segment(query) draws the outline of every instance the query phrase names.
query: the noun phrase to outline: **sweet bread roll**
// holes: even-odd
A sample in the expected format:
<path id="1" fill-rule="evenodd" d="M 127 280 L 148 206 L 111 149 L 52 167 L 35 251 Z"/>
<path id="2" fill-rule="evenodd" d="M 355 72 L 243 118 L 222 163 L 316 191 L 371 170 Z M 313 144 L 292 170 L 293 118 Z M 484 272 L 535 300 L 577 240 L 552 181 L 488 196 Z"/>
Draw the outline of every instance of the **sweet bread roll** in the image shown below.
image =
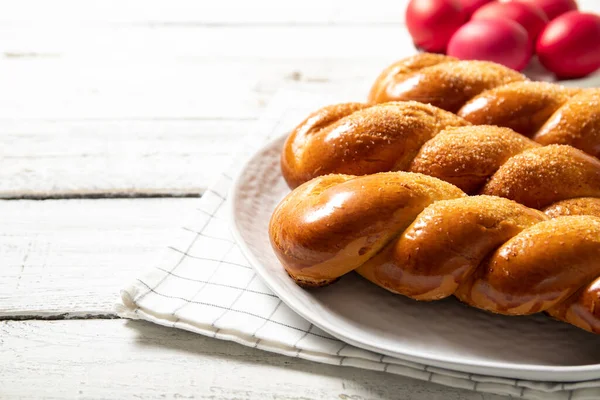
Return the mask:
<path id="1" fill-rule="evenodd" d="M 577 89 L 544 82 L 533 82 L 517 72 L 497 64 L 478 61 L 459 61 L 450 57 L 422 53 L 400 61 L 385 69 L 375 82 L 369 95 L 369 103 L 413 100 L 431 104 L 457 114 L 473 124 L 484 124 L 508 127 L 543 144 L 567 144 L 580 149 L 596 157 L 600 157 L 600 89 Z M 400 68 L 409 64 L 412 68 Z"/>
<path id="2" fill-rule="evenodd" d="M 446 127 L 470 125 L 465 120 L 453 114 L 432 106 L 416 102 L 393 102 L 374 106 L 357 103 L 347 103 L 325 107 L 311 114 L 290 134 L 285 143 L 281 159 L 281 165 L 283 176 L 290 187 L 295 187 L 317 176 L 332 173 L 363 175 L 384 171 L 405 170 L 424 143 Z"/>
<path id="3" fill-rule="evenodd" d="M 274 212 L 270 223 L 270 235 L 278 256 L 291 276 L 298 282 L 306 286 L 322 286 L 330 283 L 342 275 L 355 269 L 379 252 L 386 244 L 412 223 L 425 206 L 439 200 L 466 196 L 461 190 L 452 185 L 421 174 L 399 173 L 380 173 L 359 178 L 349 175 L 325 175 L 310 181 L 297 188 L 281 202 Z"/>
<path id="4" fill-rule="evenodd" d="M 553 114 L 542 127 L 538 129 L 533 138 L 537 142 L 544 145 L 551 144 L 566 144 L 582 150 L 591 155 L 600 158 L 600 89 L 587 89 L 574 96 L 558 109 Z"/>
<path id="5" fill-rule="evenodd" d="M 426 143 L 415 157 L 408 170 L 433 176 L 454 184 L 469 194 L 485 194 L 509 198 L 529 207 L 542 208 L 561 200 L 578 197 L 600 197 L 600 161 L 570 146 L 559 145 L 541 146 L 507 128 L 480 125 L 446 129 Z"/>
<path id="6" fill-rule="evenodd" d="M 576 197 L 600 197 L 600 161 L 570 146 L 551 145 L 526 151 L 511 158 L 499 168 L 482 189 L 481 193 L 508 198 L 530 207 L 542 208 L 558 201 Z"/>
<path id="7" fill-rule="evenodd" d="M 454 184 L 469 194 L 477 194 L 497 170 L 512 157 L 525 151 L 540 147 L 540 145 L 509 129 L 490 126 L 470 126 L 461 128 L 447 128 L 423 145 L 407 170 L 433 176 Z"/>
<path id="8" fill-rule="evenodd" d="M 383 100 L 386 96 L 392 96 L 380 91 L 384 89 L 392 88 L 397 81 L 402 81 L 413 73 L 420 71 L 424 68 L 429 67 L 447 62 L 454 62 L 459 60 L 456 58 L 444 55 L 432 53 L 422 53 L 417 56 L 405 58 L 392 64 L 381 72 L 371 90 L 369 98 L 372 103 L 380 103 L 389 101 Z M 380 102 L 376 100 L 382 99 Z"/>
<path id="9" fill-rule="evenodd" d="M 382 72 L 373 85 L 368 97 L 369 103 L 380 103 L 392 101 L 402 101 L 413 100 L 430 104 L 448 111 L 456 113 L 469 100 L 485 90 L 494 88 L 511 82 L 522 81 L 528 79 L 523 75 L 499 64 L 483 61 L 462 61 L 446 56 L 423 53 L 396 62 Z M 411 67 L 405 69 L 406 64 Z"/>
<path id="10" fill-rule="evenodd" d="M 558 201 L 576 197 L 600 197 L 600 161 L 570 146 L 552 145 L 545 147 L 509 129 L 486 125 L 474 126 L 453 114 L 419 102 L 392 102 L 368 107 L 357 103 L 344 104 L 325 108 L 310 116 L 292 132 L 284 145 L 281 161 L 282 173 L 289 186 L 293 188 L 315 177 L 332 173 L 363 175 L 380 172 L 404 170 L 433 176 L 456 185 L 469 194 L 488 194 L 512 199 L 530 207 L 541 208 Z"/>
<path id="11" fill-rule="evenodd" d="M 597 199 L 575 199 L 549 206 L 545 214 L 510 200 L 493 196 L 467 196 L 451 184 L 422 174 L 399 172 L 389 172 L 365 176 L 331 175 L 318 177 L 295 189 L 276 208 L 269 225 L 271 242 L 277 256 L 291 277 L 301 286 L 314 287 L 332 283 L 348 272 L 355 271 L 372 282 L 390 291 L 419 300 L 436 300 L 453 295 L 471 306 L 505 315 L 521 315 L 543 312 L 587 330 L 600 334 L 600 284 L 596 284 L 600 275 L 600 216 Z"/>

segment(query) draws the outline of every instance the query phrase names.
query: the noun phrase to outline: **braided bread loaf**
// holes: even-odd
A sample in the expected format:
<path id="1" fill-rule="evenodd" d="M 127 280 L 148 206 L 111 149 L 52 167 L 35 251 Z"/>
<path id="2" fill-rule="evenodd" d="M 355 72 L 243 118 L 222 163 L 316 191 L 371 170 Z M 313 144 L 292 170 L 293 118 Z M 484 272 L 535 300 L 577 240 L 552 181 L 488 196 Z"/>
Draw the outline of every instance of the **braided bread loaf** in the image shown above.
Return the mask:
<path id="1" fill-rule="evenodd" d="M 541 208 L 558 201 L 576 197 L 600 197 L 600 161 L 570 146 L 552 145 L 544 147 L 509 129 L 492 126 L 473 126 L 458 116 L 430 105 L 414 102 L 391 102 L 373 106 L 357 103 L 349 103 L 326 107 L 311 115 L 291 133 L 284 146 L 281 162 L 283 176 L 292 188 L 318 176 L 334 173 L 361 175 L 400 170 L 423 173 L 454 184 L 469 194 L 487 194 L 509 198 L 530 207 Z"/>
<path id="2" fill-rule="evenodd" d="M 460 61 L 451 57 L 435 54 L 422 53 L 397 62 L 384 70 L 376 80 L 369 95 L 369 102 L 374 103 L 413 100 L 430 104 L 455 113 L 474 124 L 484 124 L 508 127 L 543 144 L 567 144 L 580 149 L 596 157 L 600 157 L 600 89 L 575 89 L 549 83 L 529 81 L 524 75 L 495 63 L 476 61 Z"/>
<path id="3" fill-rule="evenodd" d="M 415 173 L 389 172 L 357 177 L 337 174 L 318 177 L 296 188 L 278 205 L 271 219 L 269 229 L 272 246 L 289 275 L 301 286 L 310 287 L 327 285 L 353 270 L 372 282 L 390 291 L 419 300 L 437 300 L 453 295 L 465 303 L 478 308 L 505 315 L 523 315 L 544 311 L 556 318 L 600 334 L 600 198 L 585 198 L 563 201 L 550 206 L 544 213 L 503 198 L 490 196 L 467 196 L 455 186 L 435 178 Z"/>

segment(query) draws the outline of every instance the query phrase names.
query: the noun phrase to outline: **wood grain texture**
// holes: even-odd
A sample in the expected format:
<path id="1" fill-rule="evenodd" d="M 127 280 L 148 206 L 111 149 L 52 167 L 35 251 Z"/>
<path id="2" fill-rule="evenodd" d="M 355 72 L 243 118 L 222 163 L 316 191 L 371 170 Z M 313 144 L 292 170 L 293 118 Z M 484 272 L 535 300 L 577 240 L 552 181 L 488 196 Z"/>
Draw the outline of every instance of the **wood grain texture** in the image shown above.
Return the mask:
<path id="1" fill-rule="evenodd" d="M 312 399 L 381 400 L 401 399 L 410 400 L 500 400 L 504 397 L 448 388 L 395 375 L 352 368 L 325 365 L 287 357 L 148 323 L 118 320 L 98 321 L 0 321 L 0 354 L 4 368 L 0 368 L 0 396 L 4 399 L 106 399 L 110 398 L 177 399 L 285 399 L 289 400 Z"/>
<path id="2" fill-rule="evenodd" d="M 239 74 L 243 65 L 231 63 L 205 63 L 201 60 L 184 62 L 136 59 L 124 46 L 115 43 L 116 49 L 104 50 L 82 43 L 86 47 L 99 56 L 96 60 L 64 57 L 52 58 L 11 56 L 0 64 L 0 85 L 6 90 L 0 97 L 0 120 L 19 120 L 28 119 L 58 120 L 69 119 L 86 120 L 153 119 L 243 119 L 254 118 L 266 100 L 262 94 L 254 90 L 260 77 L 251 73 L 244 77 Z M 27 47 L 17 46 L 14 54 L 45 51 L 36 46 Z M 115 35 L 115 42 L 128 41 L 123 36 Z M 128 56 L 119 60 L 117 53 L 121 51 Z M 73 29 L 67 36 L 77 36 L 79 31 Z M 187 40 L 183 32 L 179 40 Z M 54 38 L 60 42 L 61 38 Z"/>
<path id="3" fill-rule="evenodd" d="M 189 59 L 172 59 L 150 60 L 140 60 L 130 53 L 126 59 L 113 59 L 116 55 L 102 52 L 103 60 L 60 58 L 12 57 L 0 63 L 0 84 L 6 91 L 0 94 L 0 120 L 20 121 L 28 119 L 54 120 L 75 119 L 79 120 L 158 119 L 253 119 L 258 116 L 274 92 L 287 83 L 306 82 L 321 85 L 323 91 L 329 90 L 327 83 L 357 84 L 366 79 L 370 83 L 382 68 L 396 58 L 409 53 L 410 49 L 399 55 L 390 55 L 373 58 L 363 57 L 361 53 L 349 54 L 345 58 L 325 57 L 308 57 L 293 61 L 277 53 L 265 57 L 223 56 L 210 57 L 198 51 Z M 183 31 L 174 41 L 187 41 L 187 35 Z"/>
<path id="4" fill-rule="evenodd" d="M 193 27 L 176 25 L 168 27 L 138 26 L 113 27 L 101 25 L 86 26 L 65 24 L 53 27 L 40 36 L 39 31 L 27 25 L 0 25 L 0 35 L 11 39 L 0 42 L 0 53 L 9 56 L 35 54 L 49 58 L 62 57 L 103 60 L 132 59 L 153 61 L 177 58 L 204 57 L 269 58 L 273 57 L 294 59 L 315 58 L 386 56 L 403 48 L 405 43 L 411 43 L 402 24 L 393 25 L 353 26 L 257 26 L 250 28 L 242 26 L 207 27 L 201 26 Z"/>
<path id="5" fill-rule="evenodd" d="M 111 196 L 159 195 L 199 195 L 228 163 L 240 137 L 252 128 L 253 121 L 217 120 L 133 120 L 89 121 L 74 120 L 54 121 L 24 120 L 14 121 L 0 120 L 0 198 L 17 198 L 25 196 L 49 197 L 93 195 Z"/>
<path id="6" fill-rule="evenodd" d="M 2 225 L 0 238 L 0 318 L 15 316 L 40 316 L 45 317 L 66 314 L 74 316 L 113 314 L 113 306 L 118 299 L 119 291 L 125 284 L 156 263 L 160 252 L 183 225 L 187 209 L 193 208 L 198 199 L 106 199 L 93 200 L 0 201 L 0 218 Z"/>
<path id="7" fill-rule="evenodd" d="M 24 0 L 2 10 L 0 22 L 15 22 L 34 21 L 47 24 L 53 21 L 80 21 L 100 23 L 112 22 L 125 24 L 150 23 L 225 25 L 238 24 L 306 24 L 325 23 L 332 24 L 383 23 L 403 18 L 403 10 L 408 0 L 371 0 L 367 8 L 363 3 L 351 3 L 338 0 L 307 0 L 300 2 L 283 2 L 275 0 L 257 0 L 250 2 L 235 0 L 221 0 L 217 2 L 199 2 L 192 0 L 181 0 L 167 3 L 160 0 L 111 0 L 103 2 L 68 0 L 54 0 L 50 3 L 37 0 Z M 37 12 L 31 11 L 34 6 Z"/>

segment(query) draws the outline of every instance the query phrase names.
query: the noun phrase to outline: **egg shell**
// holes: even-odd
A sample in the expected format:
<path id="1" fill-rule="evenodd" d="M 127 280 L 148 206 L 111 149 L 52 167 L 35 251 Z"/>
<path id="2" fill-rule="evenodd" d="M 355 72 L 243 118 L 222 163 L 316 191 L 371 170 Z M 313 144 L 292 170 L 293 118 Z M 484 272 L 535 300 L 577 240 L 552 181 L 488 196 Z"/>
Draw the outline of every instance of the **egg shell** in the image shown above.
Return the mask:
<path id="1" fill-rule="evenodd" d="M 541 32 L 549 21 L 542 9 L 536 6 L 522 2 L 515 1 L 502 3 L 496 2 L 487 4 L 480 8 L 473 14 L 472 19 L 492 19 L 503 18 L 510 19 L 518 23 L 527 30 L 531 42 L 534 43 Z"/>
<path id="2" fill-rule="evenodd" d="M 552 20 L 560 15 L 570 11 L 577 10 L 578 8 L 577 2 L 574 0 L 518 0 L 537 6 L 543 10 L 549 20 Z"/>
<path id="3" fill-rule="evenodd" d="M 496 1 L 494 0 L 459 0 L 459 1 L 464 13 L 470 16 L 476 11 L 483 6 L 487 4 Z"/>
<path id="4" fill-rule="evenodd" d="M 448 45 L 447 54 L 465 60 L 483 60 L 495 62 L 520 71 L 526 67 L 530 60 L 532 47 L 526 30 L 519 23 L 506 19 L 492 19 L 488 20 L 473 20 L 462 26 L 452 37 Z"/>
<path id="5" fill-rule="evenodd" d="M 411 0 L 408 5 L 406 11 L 406 25 L 415 45 L 424 50 L 431 52 L 444 52 L 450 38 L 457 29 L 464 24 L 468 17 L 463 11 L 458 0 Z"/>
<path id="6" fill-rule="evenodd" d="M 594 14 L 572 11 L 562 15 L 551 21 L 540 35 L 536 45 L 536 50 L 539 59 L 543 66 L 554 73 L 560 78 L 577 78 L 585 76 L 600 68 L 600 16 Z"/>

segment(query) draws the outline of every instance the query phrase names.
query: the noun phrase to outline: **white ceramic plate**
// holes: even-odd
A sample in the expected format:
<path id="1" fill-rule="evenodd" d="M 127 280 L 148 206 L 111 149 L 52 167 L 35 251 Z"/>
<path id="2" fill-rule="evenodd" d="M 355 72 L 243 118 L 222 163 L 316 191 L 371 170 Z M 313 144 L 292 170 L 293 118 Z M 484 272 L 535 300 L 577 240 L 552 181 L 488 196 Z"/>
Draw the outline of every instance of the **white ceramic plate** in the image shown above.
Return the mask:
<path id="1" fill-rule="evenodd" d="M 434 366 L 465 372 L 521 379 L 552 381 L 579 381 L 600 378 L 600 335 L 594 335 L 543 315 L 523 317 L 507 317 L 490 314 L 464 305 L 453 298 L 429 303 L 418 302 L 388 292 L 351 273 L 329 287 L 313 290 L 305 290 L 297 286 L 287 275 L 271 248 L 268 235 L 268 223 L 273 209 L 289 191 L 280 173 L 279 157 L 284 137 L 268 144 L 248 161 L 236 179 L 230 193 L 233 232 L 244 253 L 267 285 L 291 308 L 304 318 L 336 337 L 355 346 L 387 355 Z"/>

